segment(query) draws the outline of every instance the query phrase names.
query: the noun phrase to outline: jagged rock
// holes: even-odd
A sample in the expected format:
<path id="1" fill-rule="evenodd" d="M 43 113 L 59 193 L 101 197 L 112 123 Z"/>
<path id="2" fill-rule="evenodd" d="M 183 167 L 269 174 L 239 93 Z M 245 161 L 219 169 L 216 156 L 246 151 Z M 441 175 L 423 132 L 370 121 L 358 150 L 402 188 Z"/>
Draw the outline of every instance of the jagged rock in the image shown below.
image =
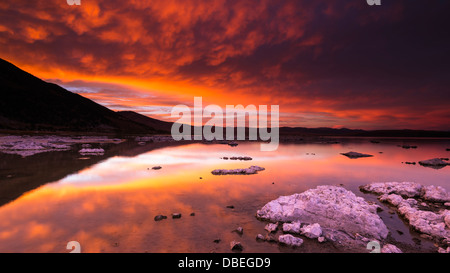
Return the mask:
<path id="1" fill-rule="evenodd" d="M 342 153 L 341 154 L 350 158 L 354 158 L 369 157 L 373 157 L 373 155 L 360 153 L 351 151 L 352 152 Z"/>
<path id="2" fill-rule="evenodd" d="M 376 213 L 378 206 L 374 204 L 368 204 L 364 199 L 341 187 L 331 186 L 318 186 L 317 188 L 306 191 L 302 193 L 289 196 L 282 196 L 266 204 L 262 209 L 258 210 L 256 216 L 261 219 L 272 221 L 289 222 L 298 221 L 310 223 L 318 223 L 320 226 L 337 230 L 344 230 L 350 233 L 359 233 L 367 237 L 379 239 L 383 239 L 387 237 L 389 231 L 384 223 Z"/>
<path id="3" fill-rule="evenodd" d="M 322 234 L 322 230 L 319 224 L 317 223 L 314 224 L 305 226 L 302 228 L 301 229 L 301 234 L 309 238 L 314 239 L 320 237 Z"/>
<path id="4" fill-rule="evenodd" d="M 297 247 L 302 245 L 303 244 L 303 240 L 290 234 L 286 234 L 284 235 L 280 235 L 278 238 L 278 242 L 285 245 Z"/>
<path id="5" fill-rule="evenodd" d="M 283 232 L 288 233 L 300 234 L 301 228 L 301 222 L 299 221 L 295 221 L 291 223 L 284 223 L 282 227 Z"/>
<path id="6" fill-rule="evenodd" d="M 325 237 L 321 236 L 319 237 L 318 238 L 318 242 L 321 243 L 326 241 Z"/>
<path id="7" fill-rule="evenodd" d="M 232 251 L 242 251 L 243 249 L 243 247 L 241 243 L 236 241 L 232 241 L 231 243 L 230 241 L 230 247 Z"/>
<path id="8" fill-rule="evenodd" d="M 399 248 L 394 245 L 390 244 L 387 244 L 383 246 L 381 250 L 381 253 L 403 253 Z"/>
<path id="9" fill-rule="evenodd" d="M 270 223 L 265 226 L 265 231 L 266 229 L 269 233 L 273 232 L 277 232 L 276 231 L 278 228 L 278 223 Z"/>

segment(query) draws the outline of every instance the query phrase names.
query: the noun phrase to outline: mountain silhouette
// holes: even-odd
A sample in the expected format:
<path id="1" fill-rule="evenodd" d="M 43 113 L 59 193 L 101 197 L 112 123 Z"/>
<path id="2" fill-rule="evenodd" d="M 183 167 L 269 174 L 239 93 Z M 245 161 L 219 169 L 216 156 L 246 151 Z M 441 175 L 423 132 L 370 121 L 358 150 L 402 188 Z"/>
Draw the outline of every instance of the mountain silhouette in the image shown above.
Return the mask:
<path id="1" fill-rule="evenodd" d="M 0 58 L 0 129 L 4 130 L 35 131 L 63 131 L 103 133 L 104 132 L 127 133 L 153 133 L 158 131 L 151 127 L 134 121 L 95 102 L 80 95 L 71 92 L 55 84 L 46 82 L 24 71 L 12 64 Z"/>

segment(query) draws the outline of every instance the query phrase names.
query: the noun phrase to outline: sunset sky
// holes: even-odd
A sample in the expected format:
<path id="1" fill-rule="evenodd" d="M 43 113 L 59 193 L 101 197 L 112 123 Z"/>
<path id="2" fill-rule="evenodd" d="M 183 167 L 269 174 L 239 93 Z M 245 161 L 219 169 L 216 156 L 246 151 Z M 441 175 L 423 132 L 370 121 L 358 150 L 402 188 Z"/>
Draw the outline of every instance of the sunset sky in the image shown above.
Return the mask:
<path id="1" fill-rule="evenodd" d="M 56 83 L 71 91 L 78 93 L 114 110 L 132 110 L 152 117 L 170 121 L 170 110 L 177 104 L 193 105 L 194 96 L 203 96 L 203 104 L 232 105 L 280 105 L 280 126 L 287 126 L 377 129 L 427 129 L 450 130 L 450 26 L 449 22 L 450 0 L 382 0 L 382 6 L 368 6 L 365 0 L 202 0 L 81 0 L 81 6 L 69 6 L 65 0 L 1 0 L 0 5 L 0 57 L 44 80 Z"/>

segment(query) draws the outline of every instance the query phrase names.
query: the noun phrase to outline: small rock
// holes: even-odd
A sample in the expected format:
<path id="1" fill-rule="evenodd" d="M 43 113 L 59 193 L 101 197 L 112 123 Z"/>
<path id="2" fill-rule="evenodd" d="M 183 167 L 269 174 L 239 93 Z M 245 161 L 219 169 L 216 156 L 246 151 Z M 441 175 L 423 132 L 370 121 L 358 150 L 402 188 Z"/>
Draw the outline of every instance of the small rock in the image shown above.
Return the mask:
<path id="1" fill-rule="evenodd" d="M 326 240 L 325 237 L 321 236 L 319 237 L 318 238 L 318 242 L 321 243 L 322 243 Z"/>
<path id="2" fill-rule="evenodd" d="M 439 247 L 438 252 L 439 253 L 450 253 L 450 247 L 447 247 L 447 249 L 445 249 L 441 247 Z"/>
<path id="3" fill-rule="evenodd" d="M 233 209 L 234 209 L 234 206 L 233 205 L 229 205 L 227 206 L 226 207 L 226 208 Z"/>
<path id="4" fill-rule="evenodd" d="M 182 214 L 181 216 L 181 213 L 173 213 L 172 216 L 173 219 L 177 219 L 181 218 Z"/>
<path id="5" fill-rule="evenodd" d="M 242 251 L 243 249 L 243 247 L 241 243 L 236 241 L 232 241 L 230 244 L 230 247 L 232 251 Z"/>
<path id="6" fill-rule="evenodd" d="M 160 221 L 164 219 L 167 219 L 167 216 L 162 215 L 158 215 L 154 217 L 155 222 L 156 221 Z"/>
<path id="7" fill-rule="evenodd" d="M 264 237 L 265 241 L 270 242 L 278 242 L 278 239 L 274 234 L 270 233 L 268 234 Z"/>
<path id="8" fill-rule="evenodd" d="M 154 170 L 158 170 L 162 168 L 161 166 L 155 166 L 151 168 Z"/>
<path id="9" fill-rule="evenodd" d="M 423 197 L 426 200 L 433 202 L 440 202 L 444 203 L 450 201 L 450 197 L 444 188 L 440 186 L 436 186 L 430 185 L 432 186 L 426 186 L 424 187 L 425 193 Z"/>
<path id="10" fill-rule="evenodd" d="M 445 205 L 443 206 L 450 207 L 450 202 L 447 202 L 443 204 Z"/>
<path id="11" fill-rule="evenodd" d="M 450 164 L 444 161 L 439 158 L 435 158 L 433 159 L 426 160 L 420 161 L 419 160 L 419 164 L 425 166 L 443 166 L 450 165 Z"/>
<path id="12" fill-rule="evenodd" d="M 283 231 L 283 232 L 288 233 L 292 233 L 299 234 L 301 230 L 301 222 L 299 221 L 294 221 L 296 222 L 288 223 L 284 223 L 282 227 Z"/>
<path id="13" fill-rule="evenodd" d="M 219 239 L 215 239 L 213 242 L 217 244 L 221 242 L 221 239 L 217 238 Z"/>
<path id="14" fill-rule="evenodd" d="M 234 231 L 239 234 L 242 235 L 243 233 L 243 228 L 241 227 L 239 227 L 234 230 Z"/>
<path id="15" fill-rule="evenodd" d="M 307 237 L 313 239 L 320 237 L 322 234 L 322 230 L 320 224 L 316 223 L 315 224 L 309 225 L 302 228 L 301 229 L 301 234 L 302 234 Z"/>
<path id="16" fill-rule="evenodd" d="M 278 223 L 270 223 L 265 226 L 265 231 L 266 229 L 269 233 L 273 232 L 277 232 L 276 231 L 278 228 Z"/>
<path id="17" fill-rule="evenodd" d="M 264 241 L 265 239 L 265 237 L 261 234 L 257 234 L 256 239 L 258 241 Z"/>
<path id="18" fill-rule="evenodd" d="M 386 244 L 386 246 L 385 244 L 381 250 L 381 253 L 402 253 L 402 252 L 399 248 L 394 245 L 390 244 Z"/>
<path id="19" fill-rule="evenodd" d="M 189 215 L 191 216 L 195 216 L 195 213 L 193 212 Z"/>
<path id="20" fill-rule="evenodd" d="M 404 162 L 405 164 L 412 165 L 416 165 L 416 162 Z"/>
<path id="21" fill-rule="evenodd" d="M 290 234 L 286 234 L 284 235 L 280 235 L 278 238 L 279 243 L 284 244 L 290 246 L 292 246 L 297 247 L 302 245 L 303 244 L 303 240 L 300 238 L 294 236 Z"/>

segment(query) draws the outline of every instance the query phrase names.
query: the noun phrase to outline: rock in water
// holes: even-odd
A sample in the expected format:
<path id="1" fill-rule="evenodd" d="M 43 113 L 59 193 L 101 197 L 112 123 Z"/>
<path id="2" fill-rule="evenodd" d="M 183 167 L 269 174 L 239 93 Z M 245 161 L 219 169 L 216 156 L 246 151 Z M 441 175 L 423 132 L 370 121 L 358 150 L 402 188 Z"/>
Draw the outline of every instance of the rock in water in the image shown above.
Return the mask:
<path id="1" fill-rule="evenodd" d="M 173 219 L 177 219 L 181 218 L 182 214 L 181 216 L 181 213 L 173 213 L 172 216 Z"/>
<path id="2" fill-rule="evenodd" d="M 79 151 L 79 153 L 82 155 L 103 155 L 105 152 L 105 150 L 101 148 L 97 148 L 91 149 L 87 148 L 84 148 Z"/>
<path id="3" fill-rule="evenodd" d="M 270 223 L 265 226 L 265 231 L 266 229 L 269 233 L 273 232 L 277 232 L 276 231 L 278 228 L 278 223 Z"/>
<path id="4" fill-rule="evenodd" d="M 283 232 L 288 233 L 300 234 L 301 228 L 301 222 L 299 221 L 294 221 L 296 222 L 288 223 L 284 223 L 282 227 Z"/>
<path id="5" fill-rule="evenodd" d="M 450 165 L 450 164 L 446 162 L 439 158 L 435 158 L 433 159 L 426 160 L 420 161 L 419 160 L 419 164 L 425 166 L 443 166 Z"/>
<path id="6" fill-rule="evenodd" d="M 289 196 L 282 196 L 268 203 L 261 209 L 257 211 L 256 216 L 261 219 L 268 220 L 274 222 L 291 222 L 298 221 L 310 223 L 317 223 L 322 227 L 334 230 L 343 230 L 350 234 L 358 233 L 369 238 L 381 239 L 385 239 L 389 232 L 385 224 L 377 214 L 377 210 L 378 206 L 374 204 L 368 204 L 364 199 L 341 187 L 333 186 L 318 186 L 317 188 L 306 191 L 302 193 Z"/>
<path id="7" fill-rule="evenodd" d="M 367 185 L 361 187 L 361 190 L 383 195 L 379 197 L 380 200 L 388 202 L 397 208 L 398 214 L 402 216 L 408 221 L 409 225 L 419 232 L 436 240 L 450 242 L 450 227 L 446 221 L 447 216 L 450 214 L 450 210 L 442 209 L 435 211 L 424 210 L 418 205 L 418 201 L 409 197 L 421 198 L 430 202 L 439 203 L 443 203 L 449 200 L 447 192 L 442 187 L 428 186 L 423 186 L 419 184 L 410 182 L 388 182 L 384 183 L 375 183 Z M 409 199 L 403 199 L 403 196 Z"/>
<path id="8" fill-rule="evenodd" d="M 155 222 L 156 221 L 160 221 L 164 219 L 167 219 L 167 216 L 162 215 L 158 215 L 154 217 Z"/>
<path id="9" fill-rule="evenodd" d="M 312 239 L 319 238 L 322 234 L 322 230 L 319 224 L 317 223 L 314 224 L 305 226 L 306 227 L 301 228 L 301 233 L 305 236 Z"/>
<path id="10" fill-rule="evenodd" d="M 373 155 L 365 154 L 351 151 L 351 152 L 344 153 L 340 153 L 343 155 L 353 159 L 353 158 L 368 157 L 373 157 Z"/>
<path id="11" fill-rule="evenodd" d="M 433 202 L 443 203 L 448 202 L 450 201 L 450 197 L 444 188 L 443 188 L 439 186 L 430 185 L 432 186 L 428 186 L 424 187 L 424 193 L 423 198 L 428 201 Z"/>
<path id="12" fill-rule="evenodd" d="M 232 241 L 230 244 L 230 247 L 232 251 L 242 251 L 243 249 L 243 247 L 241 243 L 236 241 Z"/>
<path id="13" fill-rule="evenodd" d="M 303 240 L 302 239 L 289 234 L 284 234 L 286 235 L 280 235 L 278 239 L 279 243 L 284 244 L 289 246 L 293 246 L 297 247 L 302 245 L 303 244 Z"/>
<path id="14" fill-rule="evenodd" d="M 382 182 L 380 183 L 374 183 L 366 185 L 360 187 L 360 190 L 364 192 L 369 192 L 377 194 L 392 194 L 394 193 L 406 197 L 412 198 L 421 196 L 423 193 L 423 186 L 417 183 L 411 182 Z"/>
<path id="15" fill-rule="evenodd" d="M 226 169 L 217 169 L 212 171 L 211 173 L 214 175 L 241 175 L 252 174 L 256 174 L 260 171 L 266 170 L 265 169 L 265 168 L 257 166 L 251 166 L 251 167 L 243 169 L 232 169 L 228 170 Z"/>
<path id="16" fill-rule="evenodd" d="M 386 244 L 386 246 L 385 244 L 381 250 L 381 253 L 403 253 L 399 248 L 394 245 L 390 244 Z"/>

